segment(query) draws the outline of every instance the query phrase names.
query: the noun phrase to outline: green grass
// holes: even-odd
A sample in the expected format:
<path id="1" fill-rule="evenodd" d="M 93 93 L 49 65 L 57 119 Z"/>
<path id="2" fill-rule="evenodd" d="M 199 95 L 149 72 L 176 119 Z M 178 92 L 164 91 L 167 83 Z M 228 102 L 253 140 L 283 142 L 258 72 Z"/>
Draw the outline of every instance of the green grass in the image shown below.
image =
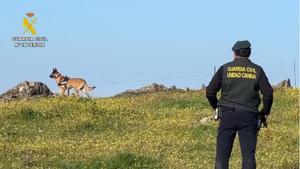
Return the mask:
<path id="1" fill-rule="evenodd" d="M 0 168 L 66 168 L 70 169 L 85 168 L 106 168 L 110 169 L 129 168 L 135 169 L 140 168 L 193 168 L 208 169 L 213 168 L 214 163 L 217 123 L 209 120 L 205 125 L 200 123 L 201 118 L 208 116 L 212 113 L 203 91 L 190 91 L 188 92 L 164 92 L 153 94 L 146 94 L 138 96 L 92 99 L 71 97 L 61 98 L 41 98 L 0 103 Z M 275 91 L 274 105 L 269 120 L 269 128 L 261 130 L 258 141 L 257 154 L 257 169 L 288 169 L 299 168 L 299 90 L 293 89 L 281 89 Z M 237 137 L 236 139 L 230 163 L 232 169 L 238 169 L 241 165 L 241 157 Z"/>

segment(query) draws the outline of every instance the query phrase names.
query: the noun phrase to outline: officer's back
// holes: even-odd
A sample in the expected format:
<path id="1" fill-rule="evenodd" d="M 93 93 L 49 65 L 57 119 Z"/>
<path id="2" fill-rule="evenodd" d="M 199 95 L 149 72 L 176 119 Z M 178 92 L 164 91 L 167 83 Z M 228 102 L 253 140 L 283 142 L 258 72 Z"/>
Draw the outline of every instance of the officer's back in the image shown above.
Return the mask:
<path id="1" fill-rule="evenodd" d="M 249 58 L 251 51 L 251 45 L 249 41 L 237 41 L 232 49 L 234 52 L 234 61 L 225 64 L 221 66 L 213 77 L 206 90 L 206 95 L 213 109 L 219 108 L 220 121 L 218 131 L 217 142 L 216 163 L 215 165 L 217 169 L 227 169 L 229 166 L 229 160 L 236 131 L 239 135 L 240 144 L 242 155 L 242 169 L 252 169 L 256 168 L 255 155 L 258 127 L 256 122 L 259 106 L 261 101 L 259 91 L 263 94 L 263 108 L 260 113 L 264 116 L 269 115 L 273 99 L 273 91 L 264 71 L 261 67 L 251 62 Z M 216 94 L 221 88 L 221 96 L 219 100 L 217 99 Z"/>
<path id="2" fill-rule="evenodd" d="M 258 80 L 262 72 L 261 67 L 253 63 L 247 58 L 236 58 L 235 60 L 226 64 L 222 66 L 221 72 L 222 82 L 221 88 L 222 92 L 222 98 L 219 100 L 218 105 L 228 106 L 230 107 L 234 107 L 250 111 L 257 111 L 257 108 L 260 102 L 260 99 L 258 91 L 259 89 L 258 84 Z"/>

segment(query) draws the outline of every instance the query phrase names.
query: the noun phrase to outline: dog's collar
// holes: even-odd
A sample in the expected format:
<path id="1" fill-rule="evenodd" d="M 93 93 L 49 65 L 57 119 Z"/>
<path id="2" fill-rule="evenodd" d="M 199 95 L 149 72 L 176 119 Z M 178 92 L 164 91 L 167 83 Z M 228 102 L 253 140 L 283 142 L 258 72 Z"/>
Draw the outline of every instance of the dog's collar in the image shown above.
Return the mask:
<path id="1" fill-rule="evenodd" d="M 61 86 L 68 84 L 67 83 L 67 81 L 63 81 L 61 82 L 58 84 L 56 85 Z"/>

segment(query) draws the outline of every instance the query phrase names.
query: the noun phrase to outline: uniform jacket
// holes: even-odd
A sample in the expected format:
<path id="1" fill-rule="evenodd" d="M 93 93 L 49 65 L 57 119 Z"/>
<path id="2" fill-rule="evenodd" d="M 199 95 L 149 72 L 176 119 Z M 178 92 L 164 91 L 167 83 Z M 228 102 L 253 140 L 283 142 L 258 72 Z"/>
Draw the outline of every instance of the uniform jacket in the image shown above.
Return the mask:
<path id="1" fill-rule="evenodd" d="M 257 112 L 261 101 L 260 92 L 262 95 L 263 107 L 262 111 L 267 114 L 269 113 L 272 105 L 273 99 L 273 90 L 264 71 L 260 66 L 253 63 L 250 59 L 242 57 L 243 58 L 237 58 L 233 61 L 225 64 L 221 66 L 213 77 L 206 90 L 206 95 L 210 103 L 213 108 L 217 108 L 217 106 L 224 106 L 231 107 L 247 111 L 252 111 Z M 216 94 L 221 88 L 221 96 L 219 100 L 217 100 Z"/>

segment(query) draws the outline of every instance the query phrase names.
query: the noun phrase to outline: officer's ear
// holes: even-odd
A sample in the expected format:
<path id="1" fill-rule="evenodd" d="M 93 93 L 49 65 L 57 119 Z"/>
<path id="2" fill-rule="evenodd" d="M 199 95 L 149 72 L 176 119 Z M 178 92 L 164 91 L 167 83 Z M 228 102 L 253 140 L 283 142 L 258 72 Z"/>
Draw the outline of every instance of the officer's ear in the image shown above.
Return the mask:
<path id="1" fill-rule="evenodd" d="M 233 52 L 233 58 L 236 59 L 238 55 L 237 54 L 234 50 Z"/>

